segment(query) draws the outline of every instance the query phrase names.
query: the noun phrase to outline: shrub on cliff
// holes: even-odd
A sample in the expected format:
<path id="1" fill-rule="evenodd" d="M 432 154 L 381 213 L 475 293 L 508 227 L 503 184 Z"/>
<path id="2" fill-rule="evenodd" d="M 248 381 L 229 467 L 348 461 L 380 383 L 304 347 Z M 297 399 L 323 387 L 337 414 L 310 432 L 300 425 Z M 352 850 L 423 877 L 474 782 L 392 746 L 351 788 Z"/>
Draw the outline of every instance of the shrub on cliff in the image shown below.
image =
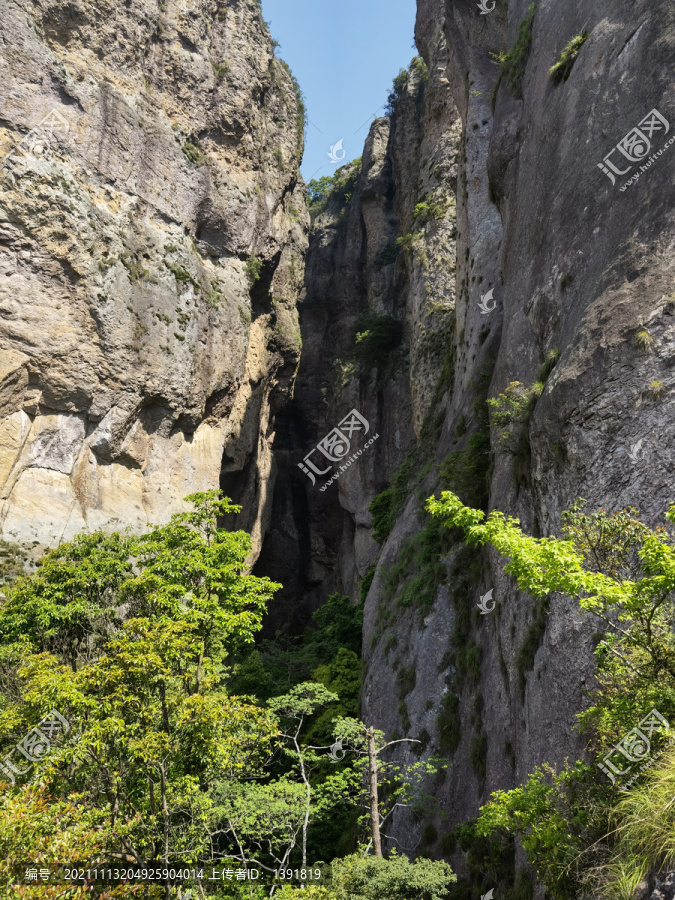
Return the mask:
<path id="1" fill-rule="evenodd" d="M 525 68 L 532 41 L 532 30 L 537 4 L 533 3 L 528 8 L 527 13 L 520 23 L 514 44 L 508 51 L 497 54 L 492 54 L 496 60 L 499 68 L 498 78 L 492 95 L 492 105 L 494 110 L 497 95 L 501 81 L 505 80 L 512 95 L 517 98 L 522 98 L 522 82 L 525 72 Z"/>
<path id="2" fill-rule="evenodd" d="M 393 317 L 386 314 L 381 314 L 367 308 L 359 317 L 354 327 L 354 343 L 350 354 L 361 375 L 367 376 L 373 368 L 377 368 L 380 381 L 385 381 L 392 371 L 394 362 L 394 353 L 402 341 L 403 330 L 401 322 Z"/>
<path id="3" fill-rule="evenodd" d="M 610 515 L 603 510 L 586 515 L 579 500 L 563 516 L 563 539 L 530 537 L 522 532 L 519 521 L 496 511 L 489 514 L 464 506 L 456 495 L 444 491 L 439 501 L 430 497 L 426 508 L 449 527 L 462 529 L 469 545 L 491 544 L 507 561 L 503 570 L 514 577 L 519 588 L 545 603 L 553 592 L 568 594 L 602 623 L 596 650 L 597 670 L 591 705 L 578 715 L 579 727 L 588 737 L 590 749 L 603 759 L 595 768 L 582 761 L 567 763 L 558 771 L 546 766 L 533 771 L 520 788 L 496 792 L 483 808 L 476 827 L 482 836 L 518 835 L 532 865 L 554 898 L 569 898 L 586 887 L 608 897 L 628 897 L 647 872 L 675 862 L 673 845 L 675 772 L 672 750 L 639 788 L 621 783 L 621 776 L 640 776 L 634 764 L 662 750 L 675 713 L 675 544 L 675 503 L 666 512 L 666 527 L 650 528 L 642 523 L 632 507 Z M 628 792 L 625 801 L 616 799 L 619 787 Z M 615 752 L 622 770 L 610 759 Z M 640 737 L 642 725 L 650 734 Z"/>
<path id="4" fill-rule="evenodd" d="M 412 60 L 408 69 L 401 69 L 395 78 L 385 106 L 385 115 L 390 116 L 395 115 L 400 101 L 408 88 L 412 75 L 413 85 L 416 89 L 415 95 L 417 100 L 421 100 L 428 78 L 428 72 L 426 64 L 420 56 L 416 56 Z"/>
<path id="5" fill-rule="evenodd" d="M 572 69 L 581 49 L 590 35 L 585 31 L 575 37 L 565 46 L 557 63 L 552 66 L 549 71 L 549 79 L 554 85 L 558 85 L 566 81 L 571 73 Z"/>
<path id="6" fill-rule="evenodd" d="M 308 185 L 308 193 L 310 213 L 315 215 L 326 209 L 330 204 L 331 210 L 337 213 L 341 213 L 349 203 L 353 195 L 361 169 L 361 158 L 359 157 L 336 171 L 334 175 L 311 180 Z"/>

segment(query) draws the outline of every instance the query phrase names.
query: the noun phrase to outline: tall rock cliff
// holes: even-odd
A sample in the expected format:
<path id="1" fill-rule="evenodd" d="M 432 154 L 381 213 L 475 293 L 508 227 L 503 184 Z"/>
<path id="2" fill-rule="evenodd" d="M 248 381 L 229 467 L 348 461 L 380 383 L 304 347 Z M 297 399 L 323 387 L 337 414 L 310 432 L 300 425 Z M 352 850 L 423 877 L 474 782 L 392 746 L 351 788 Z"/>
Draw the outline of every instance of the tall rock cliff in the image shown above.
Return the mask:
<path id="1" fill-rule="evenodd" d="M 291 389 L 300 349 L 295 303 L 302 280 L 307 218 L 305 192 L 297 173 L 302 151 L 302 101 L 288 69 L 277 59 L 256 0 L 140 0 L 131 4 L 8 0 L 1 8 L 0 159 L 5 158 L 0 185 L 0 472 L 3 538 L 51 545 L 84 530 L 130 526 L 136 529 L 166 520 L 188 493 L 236 480 L 246 510 L 239 524 L 253 532 L 256 553 L 265 524 L 274 478 L 271 450 L 274 412 Z"/>
<path id="2" fill-rule="evenodd" d="M 420 737 L 424 752 L 440 751 L 452 760 L 446 777 L 429 785 L 440 806 L 420 818 L 398 810 L 386 831 L 401 848 L 448 855 L 461 873 L 466 863 L 451 834 L 455 825 L 472 818 L 494 789 L 516 786 L 536 765 L 585 753 L 573 729 L 592 679 L 596 625 L 563 595 L 541 605 L 516 590 L 495 553 L 470 551 L 423 513 L 423 499 L 442 487 L 454 489 L 467 503 L 516 515 L 531 535 L 560 534 L 560 513 L 581 495 L 592 509 L 637 506 L 650 524 L 659 524 L 673 494 L 669 435 L 673 427 L 673 222 L 675 97 L 669 72 L 675 48 L 675 12 L 667 0 L 590 0 L 566 3 L 487 0 L 483 14 L 473 0 L 419 0 L 416 38 L 421 57 L 395 85 L 392 116 L 373 122 L 361 162 L 339 172 L 328 203 L 316 203 L 300 317 L 304 346 L 295 396 L 276 435 L 279 466 L 273 521 L 258 564 L 287 584 L 276 625 L 292 606 L 298 622 L 333 589 L 365 598 L 363 718 L 388 733 Z M 531 413 L 504 437 L 491 426 L 486 399 L 506 391 L 530 401 Z M 340 426 L 353 408 L 368 422 L 370 433 Z M 477 604 L 491 588 L 496 607 L 482 616 Z M 362 449 L 343 472 L 340 462 Z"/>
<path id="3" fill-rule="evenodd" d="M 361 160 L 339 170 L 330 196 L 314 200 L 309 248 L 305 190 L 296 173 L 302 150 L 302 107 L 296 84 L 275 55 L 256 0 L 137 0 L 130 4 L 6 0 L 1 9 L 0 156 L 0 464 L 2 537 L 49 546 L 85 530 L 165 521 L 190 491 L 221 486 L 244 509 L 236 524 L 252 532 L 258 570 L 285 584 L 271 611 L 269 627 L 299 630 L 330 592 L 340 591 L 365 602 L 363 718 L 391 735 L 415 735 L 420 753 L 440 752 L 452 760 L 446 776 L 429 784 L 439 806 L 414 817 L 397 809 L 386 832 L 401 848 L 448 856 L 462 874 L 467 861 L 454 842 L 453 827 L 473 817 L 492 790 L 517 785 L 536 765 L 585 752 L 572 729 L 592 681 L 595 625 L 562 595 L 542 605 L 517 591 L 494 553 L 471 551 L 423 512 L 424 499 L 441 488 L 454 489 L 467 503 L 516 515 L 532 535 L 559 534 L 561 511 L 582 495 L 591 508 L 635 505 L 655 525 L 669 502 L 675 322 L 672 207 L 675 161 L 675 98 L 672 83 L 675 13 L 669 0 L 508 0 L 418 0 L 416 39 L 421 56 L 395 82 L 389 115 L 373 122 Z M 527 409 L 505 437 L 491 426 L 487 400 L 504 392 Z M 477 603 L 491 590 L 496 607 L 482 615 Z"/>

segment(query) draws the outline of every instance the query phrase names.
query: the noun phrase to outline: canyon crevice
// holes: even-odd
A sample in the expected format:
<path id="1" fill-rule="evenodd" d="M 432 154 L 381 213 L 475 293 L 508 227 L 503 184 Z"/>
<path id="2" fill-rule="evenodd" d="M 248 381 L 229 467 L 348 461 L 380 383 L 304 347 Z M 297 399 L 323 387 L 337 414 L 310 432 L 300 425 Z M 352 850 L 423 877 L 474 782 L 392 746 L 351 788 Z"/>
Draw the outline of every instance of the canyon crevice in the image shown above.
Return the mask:
<path id="1" fill-rule="evenodd" d="M 492 791 L 517 786 L 538 764 L 585 756 L 585 746 L 573 728 L 592 683 L 598 624 L 566 596 L 554 596 L 545 606 L 517 591 L 495 551 L 468 551 L 452 536 L 441 537 L 423 510 L 423 500 L 443 487 L 457 491 L 465 502 L 514 515 L 535 536 L 561 533 L 561 512 L 582 496 L 590 509 L 636 506 L 650 525 L 660 524 L 671 497 L 668 436 L 672 429 L 673 254 L 672 199 L 675 152 L 664 148 L 675 119 L 674 93 L 666 75 L 675 39 L 672 10 L 664 3 L 554 3 L 498 2 L 492 14 L 479 16 L 475 2 L 419 0 L 415 35 L 422 59 L 412 62 L 389 116 L 373 122 L 361 161 L 337 174 L 353 193 L 337 190 L 314 209 L 300 319 L 304 345 L 295 392 L 277 436 L 279 468 L 272 525 L 262 549 L 261 568 L 287 585 L 275 623 L 298 614 L 297 626 L 333 590 L 365 598 L 363 717 L 390 735 L 421 737 L 425 753 L 441 751 L 453 760 L 446 777 L 428 785 L 439 806 L 423 815 L 397 810 L 386 831 L 400 848 L 448 856 L 457 871 L 465 874 L 465 855 L 442 835 L 475 816 Z M 323 492 L 298 468 L 305 456 L 352 408 L 360 411 L 380 438 Z M 640 166 L 621 158 L 630 172 L 612 182 L 598 166 L 627 132 L 645 121 L 656 160 L 634 185 L 620 189 Z M 505 443 L 489 423 L 486 402 L 515 381 L 521 393 L 543 384 L 525 426 Z M 402 330 L 385 366 L 364 367 L 358 348 L 363 332 L 392 318 Z M 518 46 L 528 21 L 532 35 L 513 85 L 498 77 L 497 55 Z M 566 80 L 557 84 L 547 75 L 570 39 L 589 32 Z M 369 505 L 377 497 L 377 520 L 389 520 L 380 544 L 374 540 Z M 491 589 L 494 612 L 482 616 L 477 605 Z M 417 759 L 412 750 L 401 750 L 402 762 Z M 647 350 L 636 336 L 643 330 L 650 336 Z"/>
<path id="2" fill-rule="evenodd" d="M 133 5 L 11 1 L 1 14 L 0 159 L 56 111 L 47 151 L 17 158 L 0 182 L 0 462 L 3 539 L 49 547 L 84 530 L 142 528 L 168 519 L 190 492 L 220 487 L 243 509 L 232 524 L 253 533 L 254 571 L 282 583 L 265 628 L 302 632 L 314 610 L 334 591 L 364 602 L 362 718 L 393 737 L 409 735 L 452 761 L 446 776 L 427 785 L 439 807 L 420 816 L 398 809 L 388 824 L 389 845 L 443 856 L 465 875 L 465 855 L 442 835 L 475 816 L 492 791 L 517 786 L 538 764 L 582 757 L 587 750 L 573 728 L 592 684 L 598 626 L 567 597 L 554 595 L 546 605 L 518 592 L 494 551 L 471 551 L 424 513 L 424 500 L 441 489 L 455 490 L 466 503 L 516 516 L 530 535 L 560 535 L 561 513 L 581 496 L 591 509 L 637 506 L 648 525 L 659 525 L 671 500 L 675 311 L 673 219 L 675 95 L 669 73 L 675 45 L 675 12 L 668 0 L 496 1 L 494 11 L 480 16 L 475 0 L 418 0 L 415 59 L 392 93 L 390 114 L 372 122 L 361 159 L 339 169 L 331 196 L 309 206 L 299 169 L 303 146 L 301 101 L 290 73 L 276 57 L 256 0 L 137 1 Z M 516 396 L 534 390 L 530 415 L 506 440 L 490 423 L 488 401 L 515 383 Z M 652 145 L 638 160 L 615 154 L 626 174 L 610 179 L 601 166 L 617 144 L 642 122 Z M 588 32 L 566 80 L 556 84 L 548 75 L 569 40 Z M 518 47 L 513 77 L 500 77 L 495 56 Z M 332 434 L 337 443 L 332 460 L 312 448 Z M 491 590 L 495 608 L 482 616 L 477 604 Z M 334 434 L 354 409 L 359 417 Z"/>

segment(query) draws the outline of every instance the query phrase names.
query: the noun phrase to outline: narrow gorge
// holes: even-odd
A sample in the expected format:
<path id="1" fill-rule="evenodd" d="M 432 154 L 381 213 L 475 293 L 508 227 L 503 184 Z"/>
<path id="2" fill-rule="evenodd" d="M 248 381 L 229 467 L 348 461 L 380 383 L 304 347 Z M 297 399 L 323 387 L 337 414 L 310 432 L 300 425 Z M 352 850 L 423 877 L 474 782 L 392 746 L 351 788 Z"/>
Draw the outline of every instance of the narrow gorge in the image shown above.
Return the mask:
<path id="1" fill-rule="evenodd" d="M 168 521 L 190 493 L 219 488 L 243 509 L 226 524 L 252 534 L 251 572 L 282 583 L 265 619 L 264 636 L 300 635 L 329 596 L 337 593 L 364 605 L 360 717 L 394 740 L 410 735 L 418 745 L 398 744 L 394 757 L 404 765 L 437 754 L 450 760 L 448 769 L 424 783 L 432 802 L 422 809 L 396 808 L 386 826 L 385 849 L 448 860 L 460 879 L 476 888 L 488 864 L 462 840 L 462 831 L 495 791 L 516 788 L 537 766 L 592 757 L 575 724 L 593 686 L 599 625 L 566 593 L 537 599 L 519 588 L 495 548 L 475 548 L 424 510 L 427 498 L 449 489 L 469 507 L 512 515 L 532 537 L 562 536 L 561 513 L 582 497 L 588 511 L 637 508 L 648 527 L 660 526 L 671 501 L 675 318 L 673 195 L 675 188 L 675 8 L 670 0 L 487 0 L 417 0 L 416 56 L 395 80 L 386 114 L 371 123 L 361 158 L 339 168 L 329 185 L 301 180 L 304 110 L 300 86 L 277 54 L 257 0 L 135 0 L 127 4 L 5 0 L 0 15 L 0 157 L 6 157 L 0 184 L 0 456 L 3 548 L 18 546 L 29 570 L 38 554 L 85 531 L 142 530 Z M 515 900 L 529 866 L 518 841 L 498 875 Z M 511 402 L 509 423 L 488 400 Z M 651 882 L 644 897 L 671 899 Z M 36 131 L 50 139 L 36 148 Z"/>

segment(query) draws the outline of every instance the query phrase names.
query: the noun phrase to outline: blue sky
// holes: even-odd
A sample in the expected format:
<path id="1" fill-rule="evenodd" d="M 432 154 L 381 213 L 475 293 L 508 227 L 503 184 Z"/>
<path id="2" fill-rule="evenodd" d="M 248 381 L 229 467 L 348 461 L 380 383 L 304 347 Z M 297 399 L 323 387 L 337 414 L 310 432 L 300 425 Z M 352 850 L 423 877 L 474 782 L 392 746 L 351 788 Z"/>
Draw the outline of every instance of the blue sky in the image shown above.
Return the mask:
<path id="1" fill-rule="evenodd" d="M 306 130 L 306 144 L 302 172 L 306 180 L 332 174 L 339 164 L 332 164 L 328 154 L 332 145 L 343 139 L 344 162 L 360 156 L 373 114 L 385 103 L 394 77 L 416 54 L 413 44 L 416 4 L 414 0 L 275 0 L 262 0 L 264 17 L 270 23 L 272 36 L 282 45 L 276 52 L 289 64 L 305 95 L 309 119 Z M 342 152 L 335 150 L 336 155 L 342 158 Z"/>

